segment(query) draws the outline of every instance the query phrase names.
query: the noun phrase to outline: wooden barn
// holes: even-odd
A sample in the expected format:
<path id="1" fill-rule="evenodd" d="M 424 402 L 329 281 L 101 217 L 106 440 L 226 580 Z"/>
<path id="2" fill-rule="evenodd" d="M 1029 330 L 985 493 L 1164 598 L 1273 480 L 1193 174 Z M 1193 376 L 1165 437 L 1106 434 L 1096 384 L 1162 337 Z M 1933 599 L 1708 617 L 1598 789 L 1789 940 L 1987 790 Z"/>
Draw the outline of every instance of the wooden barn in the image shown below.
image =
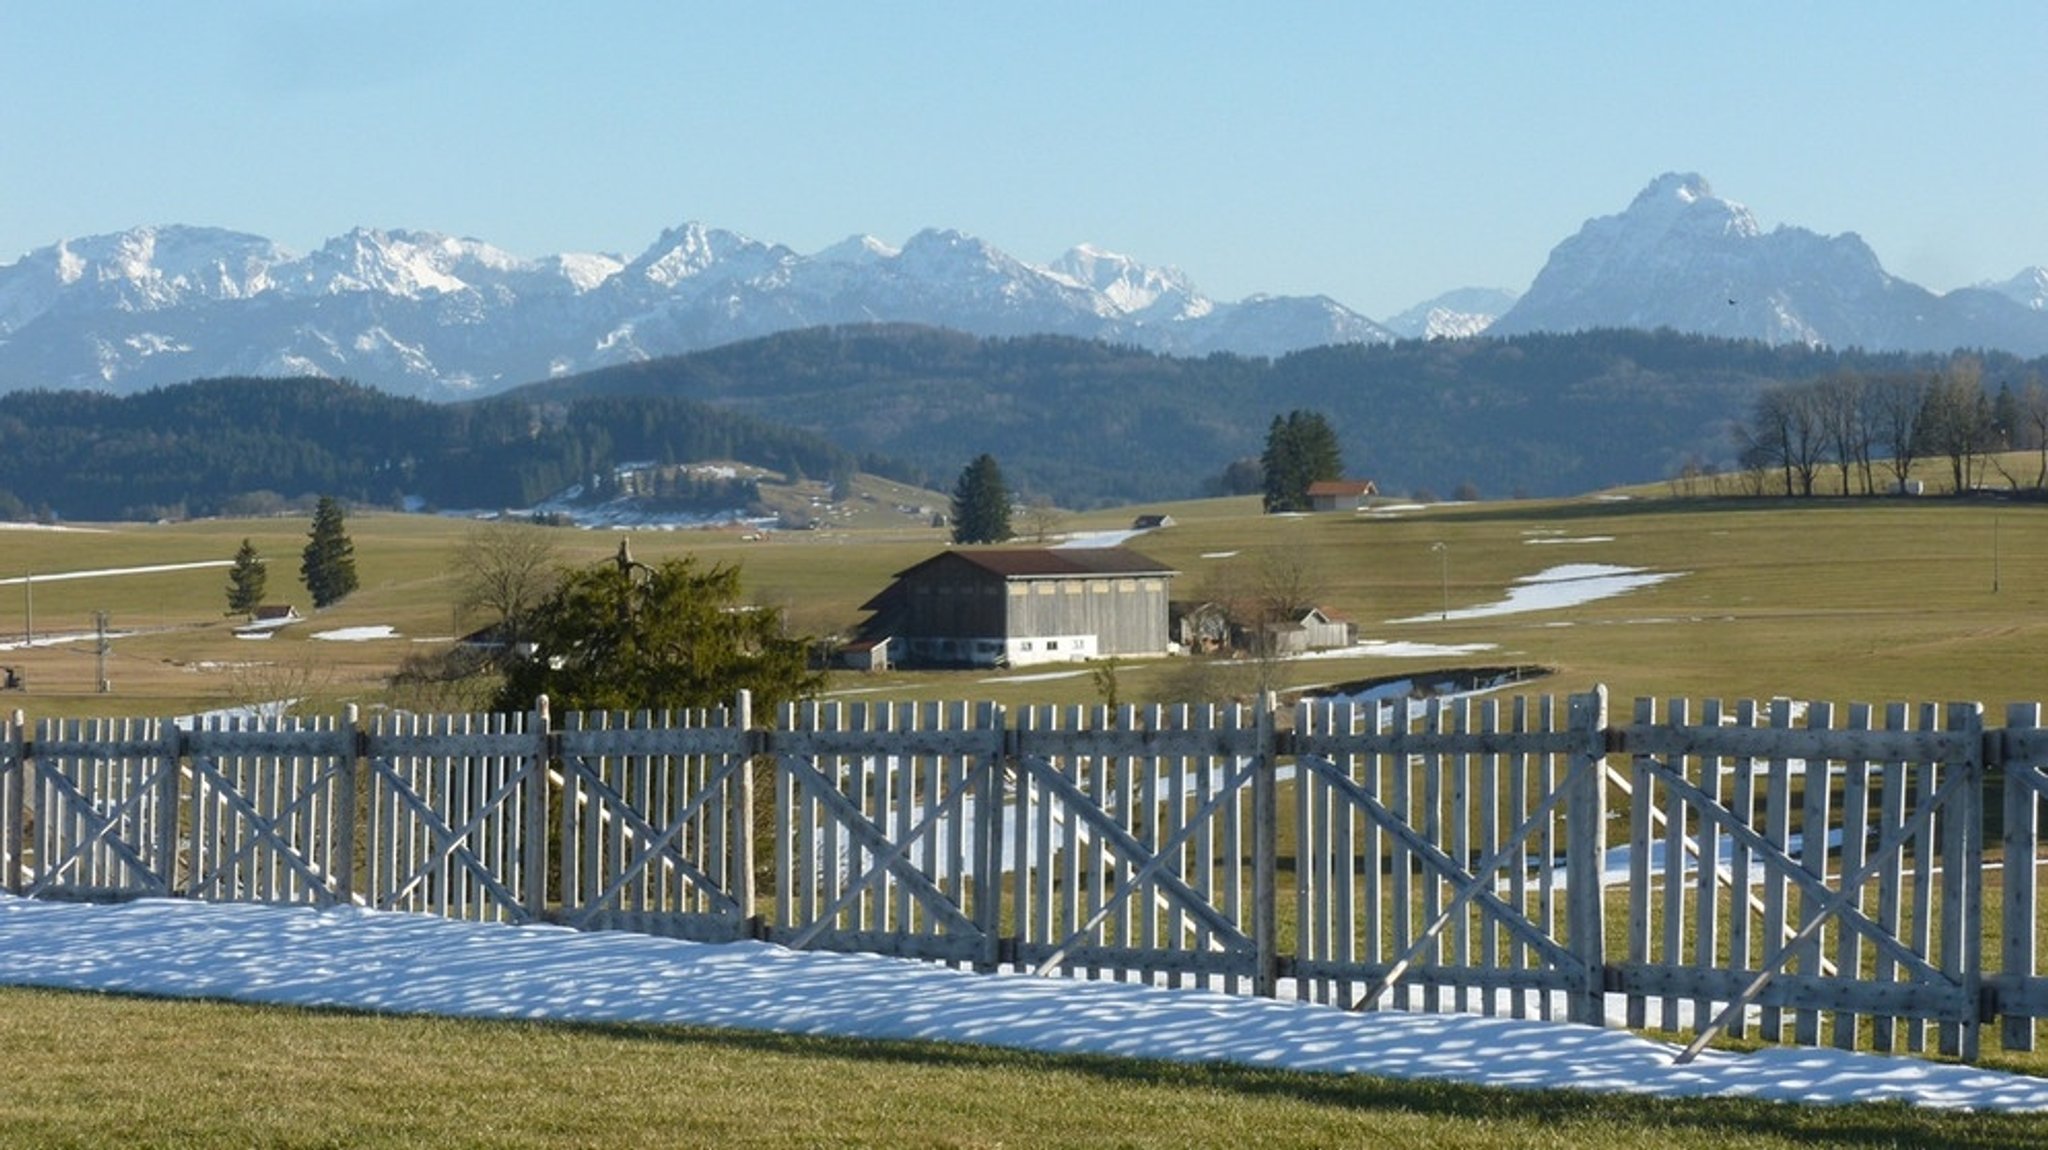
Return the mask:
<path id="1" fill-rule="evenodd" d="M 1357 510 L 1364 506 L 1368 499 L 1378 494 L 1376 484 L 1369 480 L 1332 480 L 1312 482 L 1306 490 L 1312 510 L 1317 512 Z"/>
<path id="2" fill-rule="evenodd" d="M 1169 652 L 1168 585 L 1177 572 L 1129 548 L 952 549 L 896 574 L 891 585 L 862 607 L 873 614 L 862 630 L 862 639 L 888 638 L 898 666 L 1016 666 L 1113 656 L 1162 655 Z"/>

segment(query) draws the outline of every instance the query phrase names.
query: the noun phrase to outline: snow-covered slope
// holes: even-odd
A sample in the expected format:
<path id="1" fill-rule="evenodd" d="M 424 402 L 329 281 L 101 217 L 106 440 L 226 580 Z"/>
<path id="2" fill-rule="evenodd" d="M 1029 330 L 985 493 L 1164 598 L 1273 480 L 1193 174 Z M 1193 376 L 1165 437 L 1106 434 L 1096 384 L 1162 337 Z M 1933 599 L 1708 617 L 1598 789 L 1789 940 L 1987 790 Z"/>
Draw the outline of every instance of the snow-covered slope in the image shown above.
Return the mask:
<path id="1" fill-rule="evenodd" d="M 2030 355 L 2048 353 L 2048 313 L 2032 312 L 1995 291 L 1968 289 L 1941 296 L 1886 273 L 1870 248 L 1852 232 L 1830 237 L 1787 225 L 1765 233 L 1745 206 L 1718 196 L 1697 174 L 1670 173 L 1656 179 L 1620 214 L 1593 219 L 1556 247 L 1526 294 L 1488 329 L 1499 335 L 1607 327 L 1671 329 L 1723 337 L 1879 350 L 1947 351 L 1962 346 L 1994 347 Z"/>
<path id="2" fill-rule="evenodd" d="M 1474 287 L 1454 290 L 1430 299 L 1384 321 L 1384 326 L 1402 338 L 1415 339 L 1463 338 L 1481 334 L 1519 299 L 1518 293 L 1506 289 Z"/>
<path id="3" fill-rule="evenodd" d="M 1331 300 L 1258 297 L 1236 304 L 1210 301 L 1185 274 L 1084 245 L 1048 266 L 1029 264 L 961 231 L 930 229 L 897 248 L 863 235 L 809 255 L 694 222 L 667 230 L 636 258 L 573 253 L 524 260 L 482 241 L 425 232 L 358 228 L 301 257 L 259 237 L 209 228 L 147 228 L 51 245 L 0 269 L 0 391 L 35 386 L 131 390 L 207 376 L 280 373 L 346 376 L 395 391 L 432 397 L 486 393 L 527 381 L 816 325 L 897 322 L 948 327 L 979 335 L 1057 334 L 1111 340 L 1168 352 L 1276 354 L 1325 343 L 1390 340 L 1392 334 Z"/>

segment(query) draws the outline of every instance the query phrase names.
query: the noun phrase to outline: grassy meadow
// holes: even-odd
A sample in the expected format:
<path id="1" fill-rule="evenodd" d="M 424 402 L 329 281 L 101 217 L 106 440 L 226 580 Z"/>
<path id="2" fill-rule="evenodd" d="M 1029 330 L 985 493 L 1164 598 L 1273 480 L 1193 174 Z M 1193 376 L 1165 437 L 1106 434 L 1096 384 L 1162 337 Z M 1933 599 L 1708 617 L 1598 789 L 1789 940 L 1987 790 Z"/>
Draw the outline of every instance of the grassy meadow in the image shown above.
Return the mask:
<path id="1" fill-rule="evenodd" d="M 361 1016 L 0 989 L 0 1069 L 15 1086 L 0 1104 L 0 1135 L 10 1145 L 534 1146 L 667 1143 L 980 1146 L 1273 1144 L 1427 1146 L 2011 1146 L 2040 1144 L 2041 1117 L 1508 1092 L 1336 1076 L 639 1027 L 578 1027 Z M 2048 504 L 1996 500 L 1676 500 L 1650 489 L 1624 497 L 1404 508 L 1357 515 L 1261 516 L 1254 499 L 1213 500 L 1066 516 L 1061 531 L 1120 529 L 1138 512 L 1170 512 L 1176 524 L 1132 544 L 1181 571 L 1176 598 L 1211 598 L 1276 575 L 1304 580 L 1367 640 L 1485 648 L 1425 658 L 1347 657 L 1207 668 L 1220 691 L 1266 682 L 1287 689 L 1477 666 L 1532 665 L 1550 672 L 1528 690 L 1560 694 L 1606 683 L 1623 713 L 1633 695 L 1985 702 L 1995 723 L 2006 702 L 2048 699 Z M 456 556 L 469 522 L 366 512 L 349 518 L 362 587 L 339 606 L 312 613 L 296 574 L 307 518 L 0 531 L 1 645 L 34 634 L 86 636 L 103 610 L 113 633 L 102 693 L 92 639 L 0 650 L 28 683 L 0 700 L 30 717 L 178 714 L 293 696 L 309 711 L 405 704 L 386 685 L 395 666 L 481 622 L 456 617 Z M 892 574 L 944 547 L 943 533 L 902 514 L 827 518 L 819 529 L 747 539 L 741 531 L 633 531 L 634 556 L 740 564 L 750 596 L 781 607 L 802 633 L 845 633 Z M 1013 705 L 1099 701 L 1095 677 L 1021 672 L 833 673 L 827 690 L 854 698 L 991 699 Z M 1578 606 L 1466 621 L 1436 615 L 1500 600 L 1515 581 L 1559 565 L 1598 563 L 1680 574 L 1657 586 Z M 266 640 L 237 639 L 225 611 L 226 568 L 63 580 L 65 572 L 227 560 L 246 536 L 270 563 L 270 601 L 295 603 L 310 618 Z M 1185 695 L 1194 659 L 1122 662 L 1115 678 L 1125 701 Z M 600 562 L 616 552 L 618 532 L 560 529 L 554 534 L 565 562 Z M 393 637 L 344 643 L 316 637 L 348 628 L 389 628 Z M 2039 1056 L 1992 1055 L 1991 1061 L 2039 1074 Z"/>
<path id="2" fill-rule="evenodd" d="M 1252 498 L 1159 505 L 1065 517 L 1061 531 L 1120 529 L 1139 511 L 1170 512 L 1176 524 L 1132 544 L 1179 570 L 1175 598 L 1216 598 L 1277 578 L 1303 581 L 1326 608 L 1351 618 L 1363 640 L 1458 647 L 1463 652 L 1416 658 L 1358 655 L 1261 665 L 1187 659 L 1125 660 L 1116 669 L 1123 701 L 1184 697 L 1205 682 L 1220 694 L 1415 675 L 1461 666 L 1537 665 L 1551 672 L 1528 689 L 1557 694 L 1606 683 L 1620 707 L 1632 696 L 1797 697 L 1844 701 L 1981 700 L 1995 721 L 2005 703 L 2048 697 L 2048 504 L 1997 500 L 1673 500 L 1650 495 L 1442 506 L 1359 514 L 1263 517 Z M 309 522 L 299 518 L 0 531 L 0 644 L 70 634 L 66 642 L 0 651 L 28 686 L 3 698 L 32 717 L 173 714 L 292 696 L 310 710 L 395 703 L 384 683 L 400 662 L 483 622 L 457 617 L 455 563 L 467 520 L 361 512 L 349 518 L 362 589 L 335 607 L 312 613 L 296 573 Z M 632 548 L 642 561 L 681 555 L 740 566 L 750 597 L 784 608 L 793 629 L 810 635 L 848 634 L 864 616 L 859 607 L 900 571 L 945 546 L 943 533 L 896 515 L 879 527 L 835 526 L 749 538 L 740 531 L 632 531 Z M 1099 701 L 1094 677 L 1035 666 L 1023 672 L 834 673 L 827 691 L 910 698 L 987 699 L 1008 703 Z M 66 572 L 226 560 L 246 536 L 269 562 L 270 600 L 293 603 L 310 618 L 264 641 L 237 638 L 225 609 L 226 567 L 113 577 L 60 579 Z M 1502 599 L 1513 582 L 1563 564 L 1605 564 L 1678 574 L 1663 584 L 1576 606 L 1474 619 L 1436 617 Z M 553 530 L 565 563 L 601 562 L 618 548 L 618 531 Z M 98 691 L 99 655 L 90 634 L 102 610 L 114 635 L 105 661 L 109 692 Z M 393 637 L 362 641 L 321 640 L 324 632 L 383 626 Z"/>

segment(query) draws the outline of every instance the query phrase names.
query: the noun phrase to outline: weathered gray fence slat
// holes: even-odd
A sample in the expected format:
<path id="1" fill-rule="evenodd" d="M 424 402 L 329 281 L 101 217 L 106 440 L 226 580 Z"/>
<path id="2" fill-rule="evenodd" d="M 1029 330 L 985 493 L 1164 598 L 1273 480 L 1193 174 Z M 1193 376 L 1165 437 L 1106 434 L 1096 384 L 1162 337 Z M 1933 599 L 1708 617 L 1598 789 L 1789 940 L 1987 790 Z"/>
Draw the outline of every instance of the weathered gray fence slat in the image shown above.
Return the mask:
<path id="1" fill-rule="evenodd" d="M 23 711 L 14 710 L 0 726 L 0 887 L 16 895 L 23 892 L 27 867 L 25 823 L 26 721 Z"/>
<path id="2" fill-rule="evenodd" d="M 535 789 L 545 786 L 545 761 L 534 735 L 519 728 L 525 715 L 487 716 L 398 716 L 391 725 L 381 721 L 369 737 L 370 778 L 373 801 L 371 905 L 381 909 L 424 910 L 450 917 L 528 922 L 544 917 L 545 905 L 534 897 L 532 838 L 545 834 L 545 822 L 531 819 Z M 465 744 L 471 748 L 467 755 L 450 753 Z"/>
<path id="3" fill-rule="evenodd" d="M 987 880 L 988 807 L 998 799 L 1004 728 L 1000 711 L 987 704 L 808 704 L 784 707 L 774 747 L 777 777 L 776 912 L 766 929 L 767 937 L 797 947 L 872 948 L 875 938 L 903 938 L 898 950 L 991 970 L 996 960 L 994 886 Z"/>
<path id="4" fill-rule="evenodd" d="M 559 922 L 582 929 L 617 928 L 709 941 L 727 941 L 750 934 L 753 872 L 736 845 L 750 838 L 752 813 L 747 727 L 732 709 L 681 713 L 586 713 L 572 715 L 554 740 L 560 766 L 548 774 L 560 800 Z"/>
<path id="5" fill-rule="evenodd" d="M 2004 892 L 2002 946 L 1999 987 L 2002 1011 L 2001 1042 L 2007 1051 L 2034 1051 L 2038 1021 L 2048 1015 L 2048 979 L 2038 965 L 2036 942 L 2042 922 L 2040 870 L 2043 863 L 2042 810 L 2048 803 L 2048 729 L 2043 729 L 2040 703 L 2014 704 L 2008 707 L 2003 745 Z"/>
<path id="6" fill-rule="evenodd" d="M 28 793 L 35 816 L 32 852 L 37 861 L 36 873 L 23 884 L 23 894 L 77 897 L 164 897 L 178 888 L 177 803 L 179 782 L 175 733 L 156 719 L 90 719 L 41 722 L 29 761 Z"/>
<path id="7" fill-rule="evenodd" d="M 184 739 L 188 768 L 186 896 L 330 905 L 353 898 L 355 715 L 341 719 L 209 720 Z"/>
<path id="8" fill-rule="evenodd" d="M 1193 980 L 1230 989 L 1248 981 L 1256 987 L 1272 979 L 1258 946 L 1259 924 L 1243 917 L 1252 904 L 1243 887 L 1248 876 L 1256 884 L 1263 874 L 1236 857 L 1218 874 L 1218 844 L 1243 844 L 1247 806 L 1258 808 L 1259 727 L 1236 708 L 1154 707 L 1034 709 L 1021 716 L 1012 749 L 1017 771 L 1016 823 L 1029 829 L 1010 854 L 1017 896 L 1042 902 L 1020 920 L 1015 956 L 1028 970 L 1160 979 L 1170 986 Z"/>

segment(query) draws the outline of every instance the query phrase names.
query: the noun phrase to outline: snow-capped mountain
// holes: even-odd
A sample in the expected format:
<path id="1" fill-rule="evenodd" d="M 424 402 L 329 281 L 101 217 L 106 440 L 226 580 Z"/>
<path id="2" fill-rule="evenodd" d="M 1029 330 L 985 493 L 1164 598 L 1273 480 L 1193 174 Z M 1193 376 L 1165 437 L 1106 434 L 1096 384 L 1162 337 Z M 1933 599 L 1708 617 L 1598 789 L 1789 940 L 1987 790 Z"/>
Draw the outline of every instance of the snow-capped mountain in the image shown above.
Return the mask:
<path id="1" fill-rule="evenodd" d="M 1515 291 L 1496 288 L 1461 288 L 1432 298 L 1384 321 L 1384 326 L 1402 338 L 1417 339 L 1463 338 L 1481 334 L 1520 297 Z"/>
<path id="2" fill-rule="evenodd" d="M 312 373 L 347 377 L 395 391 L 434 397 L 486 393 L 533 380 L 816 325 L 897 322 L 944 326 L 980 335 L 1058 334 L 1111 340 L 1168 352 L 1273 355 L 1328 343 L 1389 341 L 1392 333 L 1326 298 L 1255 297 L 1235 304 L 1208 300 L 1185 274 L 1083 245 L 1048 266 L 1032 265 L 958 230 L 925 230 L 897 247 L 860 235 L 811 255 L 692 222 L 665 232 L 636 258 L 572 253 L 525 260 L 482 241 L 424 232 L 359 228 L 298 256 L 261 237 L 215 229 L 169 226 L 61 242 L 0 268 L 0 391 L 26 387 L 88 387 L 125 391 L 208 376 Z"/>
<path id="3" fill-rule="evenodd" d="M 1947 351 L 1960 347 L 1992 347 L 2034 356 L 2048 351 L 2048 312 L 2030 311 L 2002 287 L 1937 294 L 1886 273 L 1869 247 L 1852 232 L 1828 238 L 1802 228 L 1782 226 L 1765 233 L 1745 206 L 1717 196 L 1700 175 L 1672 173 L 1657 178 L 1619 215 L 1595 218 L 1555 248 L 1525 295 L 1488 329 L 1489 334 L 1658 327 L 1731 338 L 1876 350 Z"/>
<path id="4" fill-rule="evenodd" d="M 2002 282 L 1979 284 L 1979 288 L 2008 297 L 2033 311 L 2048 311 L 2048 268 L 2038 267 L 2026 268 L 2010 279 Z"/>

